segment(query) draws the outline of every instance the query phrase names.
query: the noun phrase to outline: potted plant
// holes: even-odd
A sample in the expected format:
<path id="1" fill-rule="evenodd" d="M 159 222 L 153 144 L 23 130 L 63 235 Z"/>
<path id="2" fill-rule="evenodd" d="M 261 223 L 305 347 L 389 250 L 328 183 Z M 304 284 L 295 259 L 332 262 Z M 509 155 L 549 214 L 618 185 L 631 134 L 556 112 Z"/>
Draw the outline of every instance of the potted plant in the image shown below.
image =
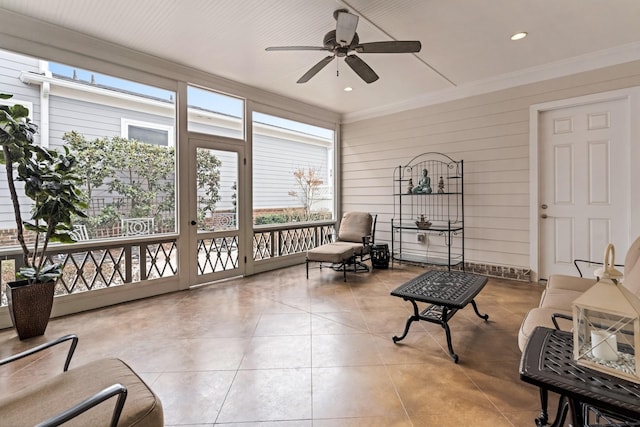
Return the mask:
<path id="1" fill-rule="evenodd" d="M 63 155 L 34 143 L 34 136 L 37 132 L 37 126 L 28 119 L 29 110 L 25 107 L 17 104 L 12 106 L 0 105 L 0 143 L 2 147 L 0 163 L 5 164 L 7 181 L 16 223 L 18 241 L 23 253 L 22 263 L 17 272 L 18 281 L 9 283 L 7 291 L 10 314 L 19 337 L 23 339 L 44 334 L 51 312 L 56 281 L 62 273 L 62 265 L 47 260 L 46 253 L 50 242 L 74 242 L 71 234 L 73 216 L 87 217 L 83 211 L 87 205 L 78 184 L 80 180 L 75 171 L 76 160 L 66 147 Z M 23 181 L 24 193 L 32 202 L 31 221 L 23 221 L 18 193 L 14 181 Z M 28 244 L 24 230 L 32 232 Z M 0 99 L 10 99 L 12 95 L 0 94 Z"/>

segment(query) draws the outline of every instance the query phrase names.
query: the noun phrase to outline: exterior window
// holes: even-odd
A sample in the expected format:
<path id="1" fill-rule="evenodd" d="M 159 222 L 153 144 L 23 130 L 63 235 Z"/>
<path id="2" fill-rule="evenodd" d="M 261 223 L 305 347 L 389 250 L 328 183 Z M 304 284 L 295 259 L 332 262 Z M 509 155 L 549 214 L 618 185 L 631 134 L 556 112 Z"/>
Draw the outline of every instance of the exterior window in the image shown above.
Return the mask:
<path id="1" fill-rule="evenodd" d="M 169 126 L 164 126 L 157 124 L 122 119 L 122 135 L 124 138 L 133 139 L 150 144 L 162 146 L 174 146 L 174 134 L 173 127 Z"/>
<path id="2" fill-rule="evenodd" d="M 332 130 L 270 115 L 253 112 L 253 219 L 255 225 L 325 220 L 333 219 L 334 213 L 334 130 Z"/>

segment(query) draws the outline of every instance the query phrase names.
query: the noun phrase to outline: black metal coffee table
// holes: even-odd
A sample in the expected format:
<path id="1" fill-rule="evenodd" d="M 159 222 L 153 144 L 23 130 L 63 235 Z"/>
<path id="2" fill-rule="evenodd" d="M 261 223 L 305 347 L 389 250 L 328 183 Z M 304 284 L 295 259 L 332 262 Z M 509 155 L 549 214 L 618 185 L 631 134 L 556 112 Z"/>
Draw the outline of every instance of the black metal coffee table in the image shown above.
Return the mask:
<path id="1" fill-rule="evenodd" d="M 640 384 L 622 379 L 578 365 L 573 359 L 573 333 L 541 327 L 537 327 L 529 338 L 521 359 L 520 372 L 521 380 L 539 387 L 542 406 L 540 416 L 536 420 L 536 426 L 546 426 L 548 421 L 548 391 L 558 393 L 560 397 L 556 417 L 551 426 L 558 427 L 565 425 L 565 419 L 570 409 L 573 426 L 617 426 L 621 427 L 640 426 Z M 590 414 L 595 417 L 594 424 L 590 419 Z"/>
<path id="2" fill-rule="evenodd" d="M 490 317 L 486 314 L 480 314 L 474 299 L 487 283 L 488 279 L 482 276 L 458 271 L 429 271 L 402 285 L 391 292 L 392 296 L 400 297 L 412 303 L 414 310 L 414 314 L 408 318 L 403 335 L 393 337 L 394 344 L 405 338 L 412 322 L 422 320 L 433 323 L 440 324 L 445 330 L 449 354 L 456 364 L 459 359 L 453 350 L 448 322 L 458 310 L 464 308 L 467 304 L 471 303 L 477 316 L 485 320 Z M 416 301 L 431 304 L 420 313 Z"/>

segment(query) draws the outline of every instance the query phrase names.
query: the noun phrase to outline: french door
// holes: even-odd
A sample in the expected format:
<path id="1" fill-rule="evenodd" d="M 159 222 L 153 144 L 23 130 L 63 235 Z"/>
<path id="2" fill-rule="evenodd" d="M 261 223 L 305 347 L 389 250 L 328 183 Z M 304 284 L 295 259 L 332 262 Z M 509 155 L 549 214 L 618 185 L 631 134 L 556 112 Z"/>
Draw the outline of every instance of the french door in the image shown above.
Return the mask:
<path id="1" fill-rule="evenodd" d="M 216 138 L 189 138 L 190 154 L 189 183 L 190 219 L 190 249 L 194 255 L 189 259 L 190 283 L 196 285 L 245 274 L 246 249 L 243 244 L 243 235 L 240 225 L 241 211 L 243 204 L 239 193 L 243 187 L 244 148 L 240 145 L 219 143 Z"/>

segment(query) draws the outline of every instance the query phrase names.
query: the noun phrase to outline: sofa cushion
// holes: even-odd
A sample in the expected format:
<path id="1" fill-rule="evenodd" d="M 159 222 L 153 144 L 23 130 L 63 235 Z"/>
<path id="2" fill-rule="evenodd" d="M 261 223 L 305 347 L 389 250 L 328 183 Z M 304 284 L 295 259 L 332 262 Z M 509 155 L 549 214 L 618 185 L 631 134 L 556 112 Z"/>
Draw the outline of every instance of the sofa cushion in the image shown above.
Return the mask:
<path id="1" fill-rule="evenodd" d="M 572 304 L 574 300 L 584 293 L 583 292 L 561 289 L 545 289 L 541 297 L 539 307 L 544 308 L 553 308 L 561 310 L 570 311 L 572 310 Z"/>
<path id="2" fill-rule="evenodd" d="M 547 289 L 563 289 L 568 290 L 577 291 L 581 293 L 588 289 L 596 283 L 596 277 L 588 278 L 573 276 L 556 274 L 549 276 L 547 283 Z"/>
<path id="3" fill-rule="evenodd" d="M 134 371 L 120 359 L 102 359 L 69 370 L 44 381 L 36 383 L 0 399 L 0 411 L 2 418 L 2 425 L 17 427 L 24 426 L 33 426 L 58 414 L 109 386 L 119 383 L 127 388 L 128 393 L 118 426 L 155 427 L 163 427 L 163 412 L 160 400 Z M 109 425 L 111 419 L 116 398 L 113 397 L 64 424 L 65 426 L 96 426 Z"/>
<path id="4" fill-rule="evenodd" d="M 640 259 L 640 238 L 637 238 L 629 249 L 625 258 L 623 285 L 636 295 L 640 297 L 640 262 L 637 261 Z"/>
<path id="5" fill-rule="evenodd" d="M 564 310 L 560 310 L 553 308 L 532 308 L 525 316 L 521 325 L 518 337 L 518 344 L 521 351 L 523 351 L 530 336 L 535 328 L 539 326 L 555 329 L 552 319 L 552 314 L 557 313 L 564 314 L 569 316 L 573 315 L 571 311 Z M 557 320 L 560 329 L 567 331 L 571 331 L 572 327 L 572 321 L 558 318 Z"/>

